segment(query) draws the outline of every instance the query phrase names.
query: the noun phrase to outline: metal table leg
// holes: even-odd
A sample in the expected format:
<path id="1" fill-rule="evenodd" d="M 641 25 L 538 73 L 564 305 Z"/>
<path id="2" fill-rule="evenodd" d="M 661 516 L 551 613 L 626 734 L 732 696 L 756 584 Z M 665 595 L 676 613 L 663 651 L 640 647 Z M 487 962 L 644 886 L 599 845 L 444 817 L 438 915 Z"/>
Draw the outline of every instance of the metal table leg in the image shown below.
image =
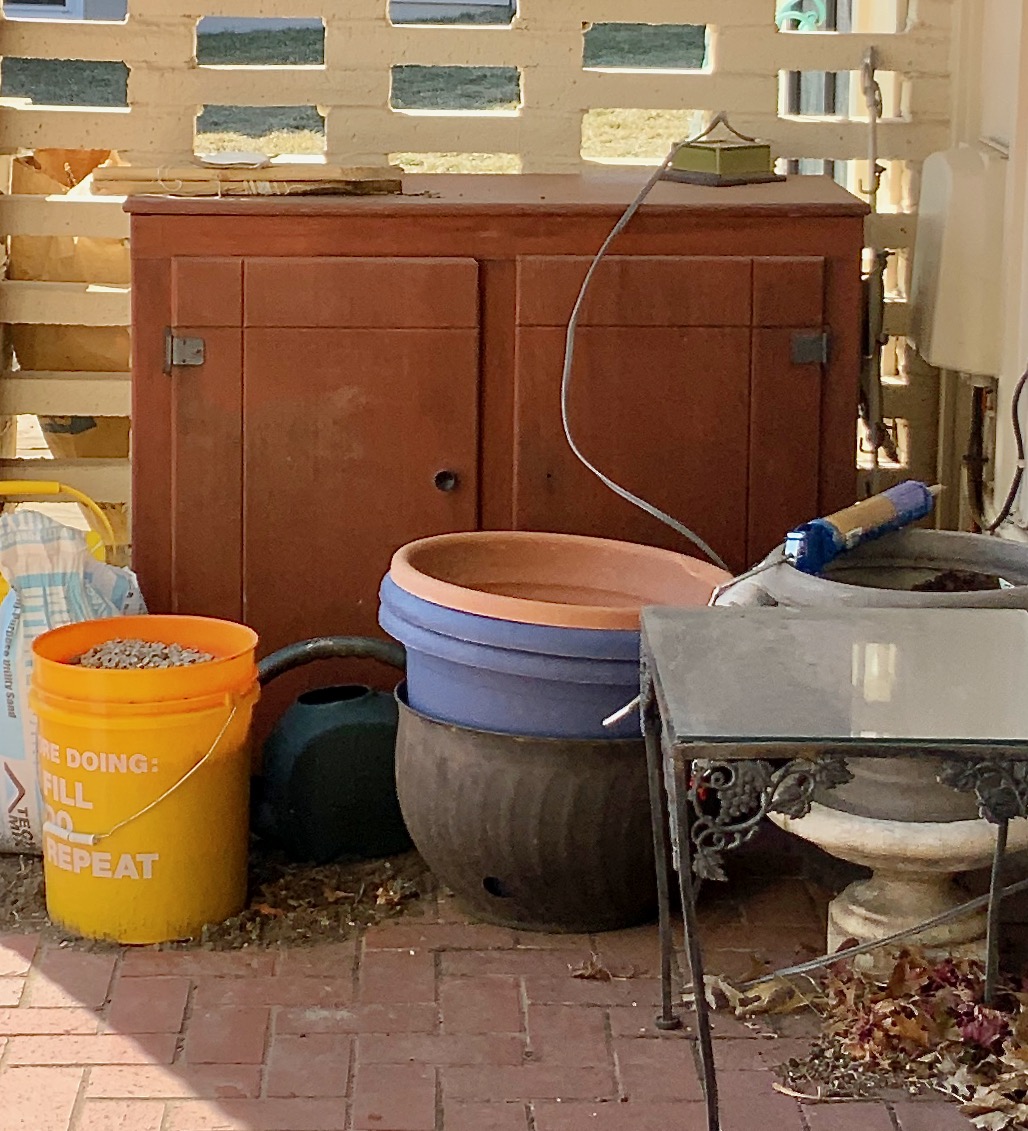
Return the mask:
<path id="1" fill-rule="evenodd" d="M 999 947 L 1001 900 L 1000 892 L 1003 886 L 1004 861 L 1007 844 L 1009 821 L 1004 819 L 997 824 L 995 846 L 991 873 L 987 925 L 987 957 L 984 992 L 985 1005 L 992 1005 L 995 998 L 999 973 Z"/>
<path id="2" fill-rule="evenodd" d="M 1028 761 L 1005 758 L 955 758 L 949 755 L 941 766 L 938 780 L 964 793 L 975 793 L 980 816 L 996 825 L 997 831 L 991 874 L 987 917 L 986 962 L 984 1000 L 987 1005 L 994 1001 L 999 981 L 999 939 L 1004 867 L 1010 819 L 1028 817 Z"/>
<path id="3" fill-rule="evenodd" d="M 693 770 L 693 761 L 676 759 L 674 766 L 674 795 L 672 799 L 676 812 L 676 827 L 678 846 L 678 875 L 685 929 L 685 940 L 694 994 L 694 1007 L 696 1018 L 696 1032 L 702 1080 L 706 1103 L 707 1131 L 719 1131 L 718 1097 L 708 1003 L 706 993 L 695 901 L 695 885 L 693 869 L 692 828 L 693 813 L 690 798 L 690 781 Z"/>
<path id="4" fill-rule="evenodd" d="M 670 846 L 667 800 L 663 780 L 660 735 L 661 723 L 654 696 L 652 684 L 644 668 L 642 677 L 640 710 L 646 750 L 652 830 L 655 860 L 658 903 L 661 969 L 661 1011 L 655 1021 L 656 1028 L 663 1030 L 681 1029 L 682 1021 L 675 1014 L 672 1003 L 672 966 L 673 944 L 670 911 L 669 862 Z"/>

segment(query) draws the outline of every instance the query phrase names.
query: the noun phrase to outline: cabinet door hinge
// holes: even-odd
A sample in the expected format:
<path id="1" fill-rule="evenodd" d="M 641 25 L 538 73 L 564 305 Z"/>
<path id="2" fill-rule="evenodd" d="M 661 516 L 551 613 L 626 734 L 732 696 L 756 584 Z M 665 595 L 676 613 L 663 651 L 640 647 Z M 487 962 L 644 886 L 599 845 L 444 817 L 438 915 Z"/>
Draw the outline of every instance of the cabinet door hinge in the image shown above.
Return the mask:
<path id="1" fill-rule="evenodd" d="M 791 359 L 793 364 L 827 364 L 830 358 L 831 344 L 831 334 L 827 331 L 816 333 L 793 333 L 791 341 Z"/>
<path id="2" fill-rule="evenodd" d="M 174 334 L 170 328 L 165 328 L 164 372 L 170 374 L 173 368 L 203 366 L 205 358 L 205 343 L 203 338 L 181 337 Z"/>

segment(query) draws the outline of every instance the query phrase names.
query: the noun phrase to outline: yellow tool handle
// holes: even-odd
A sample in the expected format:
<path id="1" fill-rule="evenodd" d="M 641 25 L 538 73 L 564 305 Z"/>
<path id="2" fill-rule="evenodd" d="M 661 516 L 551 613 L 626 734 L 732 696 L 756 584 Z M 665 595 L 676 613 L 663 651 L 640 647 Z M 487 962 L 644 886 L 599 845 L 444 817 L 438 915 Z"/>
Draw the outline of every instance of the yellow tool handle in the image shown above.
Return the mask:
<path id="1" fill-rule="evenodd" d="M 0 497 L 46 497 L 64 495 L 87 507 L 99 522 L 106 546 L 113 549 L 117 543 L 113 528 L 108 517 L 95 501 L 81 491 L 56 481 L 10 480 L 0 480 Z"/>

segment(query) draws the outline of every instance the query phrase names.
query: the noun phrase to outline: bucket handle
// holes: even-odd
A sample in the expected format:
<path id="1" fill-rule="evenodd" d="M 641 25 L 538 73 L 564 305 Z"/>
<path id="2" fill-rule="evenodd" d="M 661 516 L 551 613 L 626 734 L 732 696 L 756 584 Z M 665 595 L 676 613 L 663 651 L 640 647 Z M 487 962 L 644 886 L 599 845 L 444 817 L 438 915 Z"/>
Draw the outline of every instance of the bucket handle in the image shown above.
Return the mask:
<path id="1" fill-rule="evenodd" d="M 257 689 L 236 698 L 228 716 L 211 745 L 203 756 L 175 782 L 156 798 L 130 816 L 120 821 L 104 833 L 84 833 L 63 827 L 54 822 L 45 822 L 42 828 L 43 832 L 73 844 L 94 846 L 111 837 L 146 814 L 152 811 L 174 793 L 205 765 L 214 754 L 231 725 L 240 707 L 256 701 Z"/>
<path id="2" fill-rule="evenodd" d="M 109 551 L 120 547 L 108 516 L 92 498 L 69 485 L 53 481 L 6 480 L 0 483 L 0 508 L 3 504 L 2 500 L 14 496 L 23 496 L 29 498 L 39 498 L 62 495 L 72 498 L 91 512 L 98 522 L 102 539 Z"/>

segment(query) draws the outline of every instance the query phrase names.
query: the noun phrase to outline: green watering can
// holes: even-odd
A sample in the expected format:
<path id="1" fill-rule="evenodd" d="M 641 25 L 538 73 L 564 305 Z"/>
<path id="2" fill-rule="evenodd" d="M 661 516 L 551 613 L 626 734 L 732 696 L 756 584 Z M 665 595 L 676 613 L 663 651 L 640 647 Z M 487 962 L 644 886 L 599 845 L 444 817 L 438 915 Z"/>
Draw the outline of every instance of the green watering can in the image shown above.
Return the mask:
<path id="1" fill-rule="evenodd" d="M 278 721 L 263 748 L 263 779 L 256 783 L 252 823 L 256 834 L 279 845 L 291 859 L 321 864 L 343 857 L 373 858 L 397 854 L 413 847 L 397 801 L 395 778 L 395 746 L 398 714 L 394 696 L 355 683 L 318 688 L 300 695 Z M 300 641 L 273 653 L 258 664 L 258 677 L 262 686 L 288 671 L 314 661 L 329 659 L 375 659 L 404 672 L 405 652 L 399 644 L 363 637 L 329 636 Z"/>

